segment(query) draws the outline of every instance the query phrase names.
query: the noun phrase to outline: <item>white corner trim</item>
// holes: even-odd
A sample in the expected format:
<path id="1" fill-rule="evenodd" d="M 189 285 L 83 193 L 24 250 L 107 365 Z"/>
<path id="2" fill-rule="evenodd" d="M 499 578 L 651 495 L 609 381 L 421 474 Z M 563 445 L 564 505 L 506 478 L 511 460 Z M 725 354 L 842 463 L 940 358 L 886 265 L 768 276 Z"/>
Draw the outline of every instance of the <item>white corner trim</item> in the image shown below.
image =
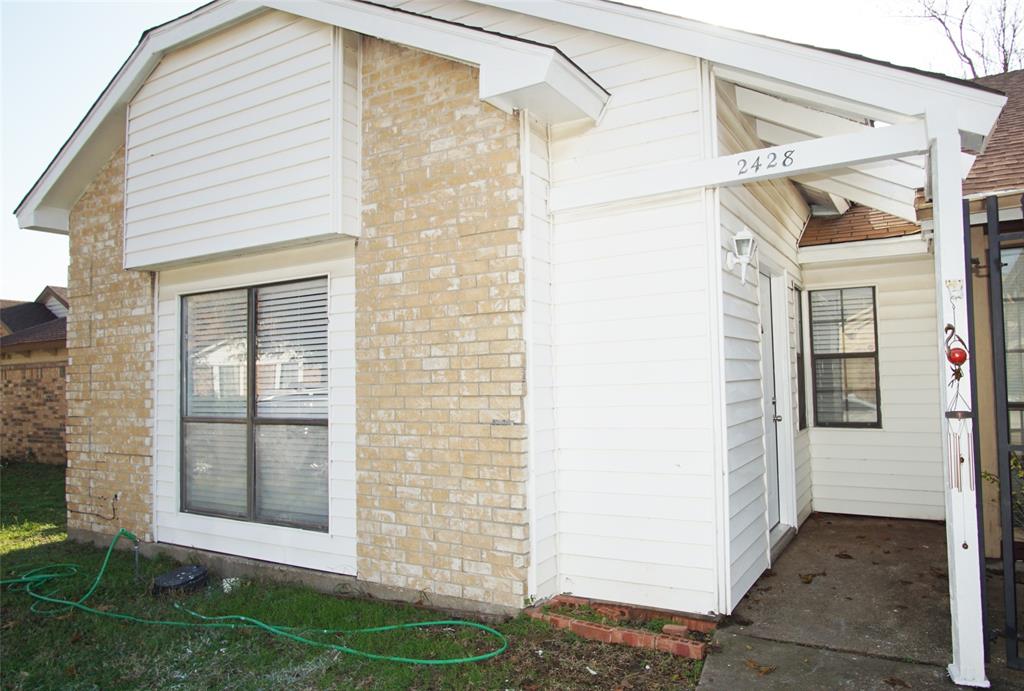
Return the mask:
<path id="1" fill-rule="evenodd" d="M 851 262 L 874 259 L 882 259 L 929 254 L 930 244 L 923 233 L 899 237 L 875 239 L 799 248 L 796 261 L 802 266 L 806 265 L 843 262 Z"/>
<path id="2" fill-rule="evenodd" d="M 352 0 L 270 0 L 259 2 L 244 0 L 220 0 L 144 34 L 143 38 L 14 212 L 21 228 L 68 233 L 67 215 L 94 174 L 123 141 L 127 106 L 164 54 L 269 9 L 276 9 L 479 66 L 481 98 L 507 110 L 523 108 L 550 122 L 600 118 L 610 94 L 555 48 L 389 8 Z"/>

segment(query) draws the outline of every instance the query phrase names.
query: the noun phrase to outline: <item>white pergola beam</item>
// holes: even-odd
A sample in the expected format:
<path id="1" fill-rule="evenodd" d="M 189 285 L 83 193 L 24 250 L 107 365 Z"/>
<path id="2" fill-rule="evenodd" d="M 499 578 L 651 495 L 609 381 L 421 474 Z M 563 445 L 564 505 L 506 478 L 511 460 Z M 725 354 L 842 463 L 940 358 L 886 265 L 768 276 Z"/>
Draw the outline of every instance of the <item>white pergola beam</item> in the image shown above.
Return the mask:
<path id="1" fill-rule="evenodd" d="M 850 207 L 850 202 L 845 198 L 832 193 L 827 193 L 829 198 L 839 215 L 842 215 L 846 213 Z"/>
<path id="2" fill-rule="evenodd" d="M 871 128 L 867 124 L 778 98 L 774 96 L 737 85 L 735 90 L 737 106 L 741 111 L 762 120 L 782 125 L 792 130 L 797 130 L 816 137 L 831 136 L 855 132 Z"/>
<path id="3" fill-rule="evenodd" d="M 858 203 L 909 221 L 916 222 L 916 211 L 913 204 L 905 204 L 884 196 L 879 195 L 839 182 L 834 178 L 823 176 L 819 177 L 794 177 L 794 181 L 823 192 L 837 195 Z"/>
<path id="4" fill-rule="evenodd" d="M 898 203 L 909 207 L 913 207 L 916 197 L 916 192 L 914 188 L 904 187 L 885 180 L 858 172 L 856 168 L 847 168 L 816 173 L 801 176 L 799 179 L 811 182 L 830 179 L 849 187 L 864 191 L 877 196 L 886 198 Z"/>
<path id="5" fill-rule="evenodd" d="M 784 146 L 772 147 L 699 161 L 680 161 L 566 185 L 552 190 L 551 209 L 555 213 L 578 208 L 668 194 L 696 188 L 742 184 L 784 177 L 792 177 L 919 153 L 927 150 L 927 139 L 923 121 L 862 132 L 809 140 Z"/>
<path id="6" fill-rule="evenodd" d="M 926 180 L 926 175 L 924 169 L 917 166 L 905 163 L 899 160 L 870 163 L 851 167 L 859 172 L 889 181 L 915 190 L 924 187 Z M 802 141 L 807 141 L 807 136 L 799 132 L 771 122 L 766 122 L 758 119 L 756 123 L 757 136 L 765 143 L 775 145 L 790 144 Z M 858 131 L 870 131 L 874 128 L 865 128 Z"/>

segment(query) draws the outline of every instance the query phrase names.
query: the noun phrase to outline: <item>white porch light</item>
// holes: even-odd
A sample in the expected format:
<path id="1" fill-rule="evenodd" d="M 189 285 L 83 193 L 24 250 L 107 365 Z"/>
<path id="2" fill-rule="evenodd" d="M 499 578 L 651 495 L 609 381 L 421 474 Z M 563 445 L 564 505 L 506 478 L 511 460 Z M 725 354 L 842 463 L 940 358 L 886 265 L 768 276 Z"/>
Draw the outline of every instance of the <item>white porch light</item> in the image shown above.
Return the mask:
<path id="1" fill-rule="evenodd" d="M 736 265 L 740 265 L 741 269 L 741 284 L 745 285 L 747 268 L 751 263 L 756 253 L 757 245 L 756 240 L 752 232 L 746 227 L 745 227 L 733 237 L 733 250 L 727 253 L 726 262 L 727 268 L 731 271 Z"/>

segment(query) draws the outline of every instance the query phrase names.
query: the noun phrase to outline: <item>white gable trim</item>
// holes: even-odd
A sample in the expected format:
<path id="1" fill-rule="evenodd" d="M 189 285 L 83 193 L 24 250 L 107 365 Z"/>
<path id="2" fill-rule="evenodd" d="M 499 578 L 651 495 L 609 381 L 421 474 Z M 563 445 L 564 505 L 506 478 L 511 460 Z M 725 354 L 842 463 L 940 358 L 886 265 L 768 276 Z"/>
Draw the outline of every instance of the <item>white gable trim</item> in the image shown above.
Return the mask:
<path id="1" fill-rule="evenodd" d="M 351 0 L 325 0 L 250 2 L 242 0 L 221 0 L 148 32 L 15 211 L 21 228 L 67 234 L 69 211 L 95 173 L 124 140 L 127 105 L 164 54 L 268 9 L 269 7 L 398 43 L 480 67 L 480 98 L 504 110 L 529 109 L 534 115 L 553 123 L 582 119 L 598 120 L 610 95 L 604 89 L 555 48 L 442 21 L 428 17 Z"/>
<path id="2" fill-rule="evenodd" d="M 972 144 L 980 145 L 989 134 L 1006 99 L 1001 95 L 967 85 L 859 58 L 761 36 L 604 0 L 561 0 L 557 2 L 529 0 L 471 0 L 476 3 L 505 9 L 595 31 L 702 58 L 712 62 L 813 90 L 851 102 L 909 117 L 919 116 L 930 110 L 947 110 L 956 114 L 956 125 Z"/>

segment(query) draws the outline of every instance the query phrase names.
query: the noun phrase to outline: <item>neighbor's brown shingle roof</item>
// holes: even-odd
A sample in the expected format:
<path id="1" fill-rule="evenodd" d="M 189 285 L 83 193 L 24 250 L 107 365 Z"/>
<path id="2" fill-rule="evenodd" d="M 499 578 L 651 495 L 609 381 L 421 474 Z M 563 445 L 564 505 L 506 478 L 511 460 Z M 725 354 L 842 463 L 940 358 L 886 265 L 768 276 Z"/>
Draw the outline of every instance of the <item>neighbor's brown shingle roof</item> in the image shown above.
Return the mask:
<path id="1" fill-rule="evenodd" d="M 980 78 L 974 81 L 984 86 L 997 89 L 1006 93 L 1008 100 L 998 120 L 984 152 L 975 162 L 963 187 L 964 195 L 1012 190 L 1024 188 L 1024 69 Z M 918 225 L 888 214 L 859 206 L 852 206 L 844 216 L 811 218 L 799 242 L 802 247 L 902 236 L 920 232 Z"/>
<path id="2" fill-rule="evenodd" d="M 57 318 L 15 332 L 0 338 L 0 350 L 10 349 L 15 346 L 25 346 L 53 342 L 62 344 L 66 343 L 66 318 Z"/>
<path id="3" fill-rule="evenodd" d="M 56 319 L 55 315 L 43 304 L 34 302 L 22 302 L 0 309 L 0 322 L 4 323 L 13 333 Z"/>
<path id="4" fill-rule="evenodd" d="M 997 89 L 1005 93 L 1008 100 L 1002 111 L 984 152 L 976 161 L 964 185 L 964 195 L 982 192 L 996 192 L 1024 188 L 1024 69 L 1001 74 L 982 77 L 974 81 L 984 86 Z"/>
<path id="5" fill-rule="evenodd" d="M 836 217 L 815 217 L 810 220 L 800 240 L 801 247 L 905 236 L 920 233 L 921 229 L 917 224 L 865 206 L 853 205 L 844 215 Z"/>

